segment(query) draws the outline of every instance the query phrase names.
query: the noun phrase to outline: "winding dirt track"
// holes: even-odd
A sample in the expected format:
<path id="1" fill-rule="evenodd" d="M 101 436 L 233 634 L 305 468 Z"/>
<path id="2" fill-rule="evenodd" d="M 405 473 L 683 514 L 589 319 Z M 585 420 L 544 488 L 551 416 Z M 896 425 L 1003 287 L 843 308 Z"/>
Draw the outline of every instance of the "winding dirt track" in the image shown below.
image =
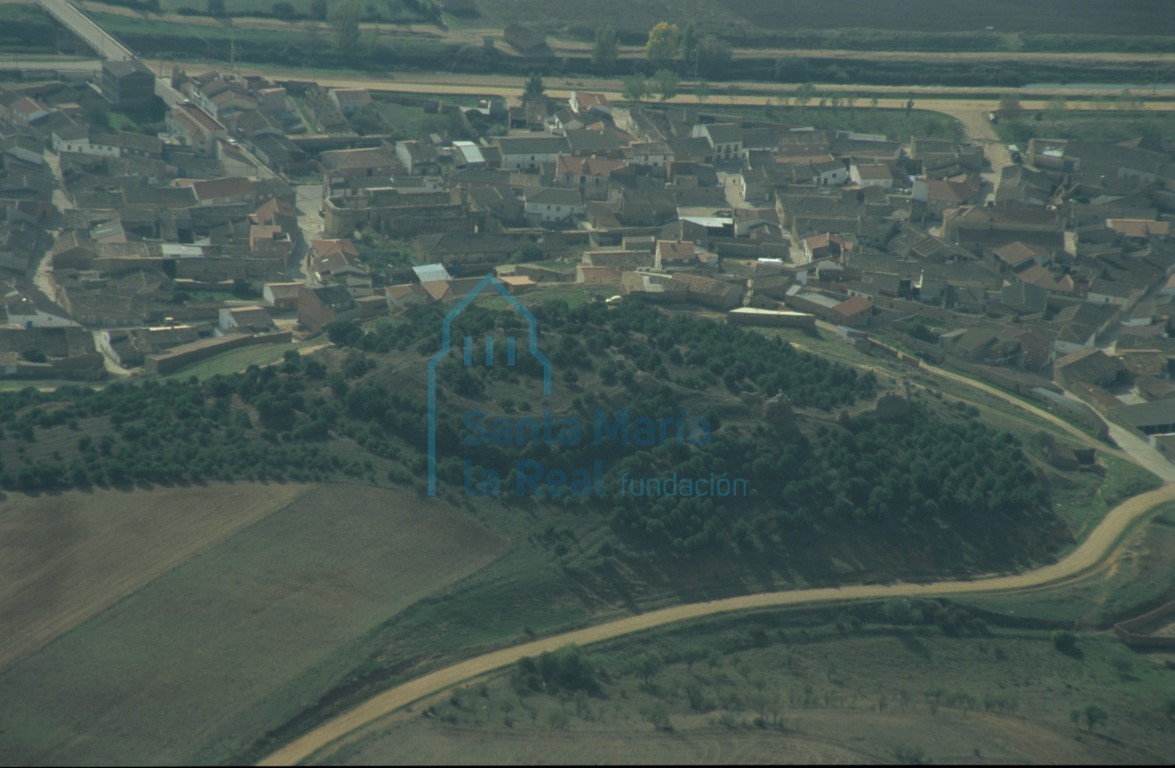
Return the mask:
<path id="1" fill-rule="evenodd" d="M 261 761 L 260 766 L 294 765 L 305 760 L 340 739 L 420 699 L 470 679 L 516 663 L 521 658 L 555 650 L 569 644 L 588 645 L 677 622 L 750 609 L 900 597 L 926 597 L 1007 592 L 1034 588 L 1072 578 L 1100 564 L 1129 526 L 1159 503 L 1175 500 L 1175 484 L 1171 484 L 1135 497 L 1115 508 L 1077 549 L 1059 562 L 1024 573 L 969 581 L 951 581 L 928 584 L 864 585 L 750 595 L 662 609 L 504 649 L 464 661 L 378 694 L 359 706 L 327 722 Z"/>

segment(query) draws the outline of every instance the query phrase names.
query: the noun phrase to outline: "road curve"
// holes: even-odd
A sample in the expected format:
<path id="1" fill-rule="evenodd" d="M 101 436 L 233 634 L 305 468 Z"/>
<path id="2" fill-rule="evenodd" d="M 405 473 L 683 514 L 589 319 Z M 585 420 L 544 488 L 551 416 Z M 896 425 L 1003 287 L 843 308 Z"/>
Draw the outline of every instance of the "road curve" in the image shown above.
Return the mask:
<path id="1" fill-rule="evenodd" d="M 588 645 L 671 624 L 730 612 L 772 607 L 902 597 L 931 597 L 1008 592 L 1036 588 L 1076 576 L 1094 567 L 1107 556 L 1130 525 L 1160 503 L 1175 500 L 1175 484 L 1166 484 L 1162 488 L 1133 497 L 1111 511 L 1080 546 L 1059 562 L 1024 573 L 967 581 L 949 581 L 927 584 L 863 585 L 757 594 L 671 607 L 507 648 L 463 661 L 380 693 L 355 708 L 327 722 L 257 763 L 263 766 L 296 765 L 345 736 L 420 699 L 470 679 L 509 666 L 525 656 L 533 656 L 571 644 Z"/>

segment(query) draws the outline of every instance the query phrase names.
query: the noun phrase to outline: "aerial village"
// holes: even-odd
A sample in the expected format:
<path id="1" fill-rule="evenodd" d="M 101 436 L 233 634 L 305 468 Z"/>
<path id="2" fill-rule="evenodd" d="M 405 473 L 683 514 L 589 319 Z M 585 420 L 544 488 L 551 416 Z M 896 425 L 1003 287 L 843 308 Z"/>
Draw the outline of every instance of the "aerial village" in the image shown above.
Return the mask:
<path id="1" fill-rule="evenodd" d="M 950 365 L 1075 414 L 1090 408 L 1151 436 L 1175 430 L 1175 337 L 1175 253 L 1168 226 L 1175 207 L 1175 163 L 1161 146 L 1141 139 L 1117 144 L 1035 139 L 996 168 L 982 145 L 913 136 L 870 135 L 724 114 L 720 105 L 613 104 L 602 94 L 571 90 L 569 98 L 488 96 L 462 107 L 427 97 L 283 82 L 225 72 L 171 73 L 171 86 L 184 97 L 165 111 L 166 131 L 155 136 L 116 128 L 109 115 L 155 102 L 155 73 L 137 60 L 105 62 L 98 78 L 10 84 L 0 91 L 0 373 L 5 379 L 97 381 L 111 376 L 167 374 L 236 347 L 310 338 L 335 323 L 401 312 L 416 304 L 456 302 L 490 271 L 516 295 L 579 284 L 598 301 L 650 301 L 740 323 L 830 329 L 864 350 Z M 415 115 L 428 130 L 405 136 L 402 116 Z M 98 94 L 111 113 L 92 108 Z"/>

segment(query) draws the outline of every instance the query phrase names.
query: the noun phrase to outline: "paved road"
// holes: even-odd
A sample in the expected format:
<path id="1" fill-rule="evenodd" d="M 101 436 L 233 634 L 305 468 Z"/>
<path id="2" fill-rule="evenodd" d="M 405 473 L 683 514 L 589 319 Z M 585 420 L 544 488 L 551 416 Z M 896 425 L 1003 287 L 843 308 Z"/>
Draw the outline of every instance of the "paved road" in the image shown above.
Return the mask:
<path id="1" fill-rule="evenodd" d="M 127 61 L 135 58 L 134 53 L 115 38 L 104 30 L 87 15 L 65 0 L 37 0 L 37 4 L 89 45 L 102 57 L 111 61 Z"/>
<path id="2" fill-rule="evenodd" d="M 864 585 L 750 595 L 702 603 L 682 605 L 635 616 L 496 651 L 451 666 L 383 692 L 355 708 L 331 720 L 261 761 L 259 765 L 293 765 L 306 760 L 336 741 L 420 699 L 482 675 L 507 667 L 525 656 L 533 656 L 572 644 L 583 646 L 679 622 L 730 612 L 773 607 L 906 597 L 920 598 L 1015 592 L 1066 580 L 1096 567 L 1110 553 L 1129 526 L 1157 505 L 1175 499 L 1175 485 L 1169 484 L 1157 490 L 1132 498 L 1110 512 L 1083 544 L 1058 563 L 1020 574 L 969 581 L 952 581 L 929 584 Z"/>

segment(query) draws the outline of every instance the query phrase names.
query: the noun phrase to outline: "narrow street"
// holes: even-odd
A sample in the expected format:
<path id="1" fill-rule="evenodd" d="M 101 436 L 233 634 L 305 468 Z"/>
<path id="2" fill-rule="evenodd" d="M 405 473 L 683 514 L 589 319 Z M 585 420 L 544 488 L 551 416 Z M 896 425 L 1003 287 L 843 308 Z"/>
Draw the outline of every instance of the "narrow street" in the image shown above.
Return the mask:
<path id="1" fill-rule="evenodd" d="M 299 271 L 299 275 L 291 275 L 291 279 L 304 279 L 308 273 L 308 262 L 309 244 L 313 241 L 321 238 L 323 230 L 323 219 L 320 212 L 323 205 L 323 190 L 321 184 L 304 184 L 296 186 L 296 203 L 300 236 L 294 252 L 294 263 Z"/>
<path id="2" fill-rule="evenodd" d="M 33 277 L 33 284 L 36 290 L 40 292 L 50 304 L 57 305 L 58 287 L 52 276 L 52 245 L 49 245 L 36 267 Z M 53 172 L 56 183 L 52 196 L 52 204 L 61 215 L 73 207 L 63 190 L 61 170 L 58 156 L 53 152 L 46 150 L 41 154 L 45 162 Z M 49 234 L 55 239 L 60 233 L 60 229 L 51 230 Z"/>

